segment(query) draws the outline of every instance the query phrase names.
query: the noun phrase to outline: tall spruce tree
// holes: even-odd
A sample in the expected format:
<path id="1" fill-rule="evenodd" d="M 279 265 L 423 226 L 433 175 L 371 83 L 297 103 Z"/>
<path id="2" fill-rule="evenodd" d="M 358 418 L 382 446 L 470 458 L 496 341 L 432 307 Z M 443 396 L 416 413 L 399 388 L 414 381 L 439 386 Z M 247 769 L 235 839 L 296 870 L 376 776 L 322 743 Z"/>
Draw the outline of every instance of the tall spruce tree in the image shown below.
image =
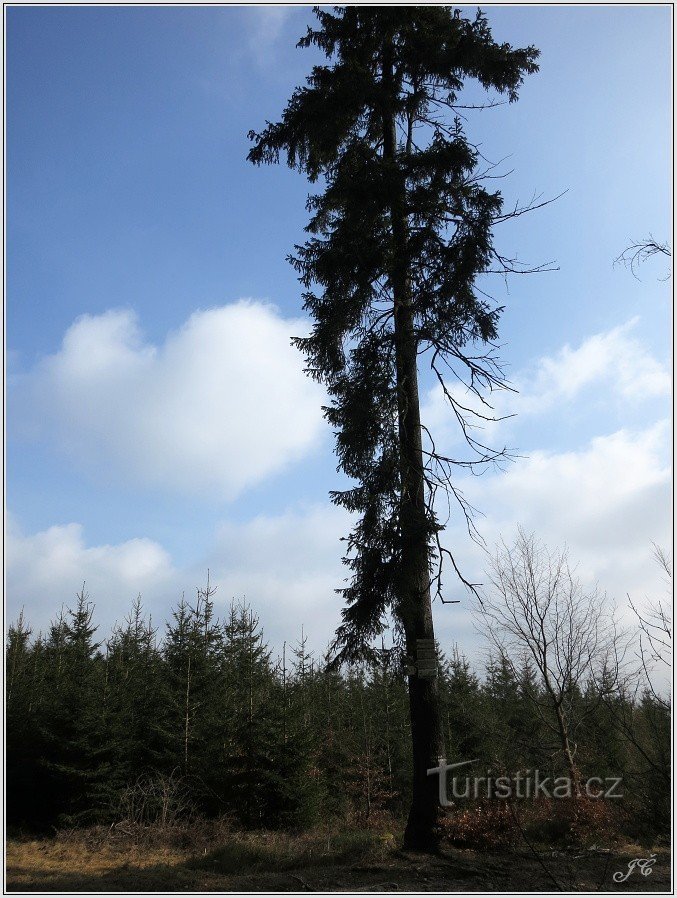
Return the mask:
<path id="1" fill-rule="evenodd" d="M 536 71 L 537 50 L 496 43 L 481 12 L 471 21 L 449 6 L 355 7 L 315 8 L 319 24 L 298 42 L 300 47 L 318 46 L 330 63 L 314 67 L 305 87 L 296 88 L 279 122 L 249 135 L 254 144 L 247 157 L 255 164 L 279 162 L 280 155 L 314 182 L 323 179 L 325 191 L 308 199 L 310 238 L 291 260 L 305 289 L 304 306 L 315 318 L 311 336 L 295 340 L 307 358 L 309 374 L 326 385 L 332 403 L 324 413 L 335 430 L 340 467 L 357 485 L 331 495 L 334 501 L 357 515 L 345 560 L 353 576 L 343 593 L 346 603 L 336 642 L 340 660 L 356 656 L 383 628 L 387 612 L 392 611 L 403 633 L 410 665 L 409 685 L 413 756 L 413 798 L 404 840 L 407 848 L 433 848 L 438 810 L 436 781 L 426 773 L 444 754 L 437 683 L 423 657 L 434 645 L 431 586 L 441 595 L 441 566 L 445 556 L 465 582 L 451 553 L 439 543 L 442 526 L 433 508 L 437 489 L 450 490 L 469 512 L 450 479 L 457 460 L 439 454 L 423 433 L 420 416 L 417 360 L 426 355 L 475 454 L 467 465 L 487 463 L 495 454 L 473 438 L 467 426 L 467 410 L 444 384 L 444 370 L 450 370 L 476 393 L 503 383 L 501 372 L 491 354 L 473 346 L 496 339 L 499 310 L 475 287 L 477 276 L 494 268 L 514 269 L 492 246 L 492 225 L 504 218 L 500 193 L 486 190 L 478 172 L 478 152 L 465 135 L 457 111 L 464 82 L 468 77 L 514 101 L 525 74 Z"/>

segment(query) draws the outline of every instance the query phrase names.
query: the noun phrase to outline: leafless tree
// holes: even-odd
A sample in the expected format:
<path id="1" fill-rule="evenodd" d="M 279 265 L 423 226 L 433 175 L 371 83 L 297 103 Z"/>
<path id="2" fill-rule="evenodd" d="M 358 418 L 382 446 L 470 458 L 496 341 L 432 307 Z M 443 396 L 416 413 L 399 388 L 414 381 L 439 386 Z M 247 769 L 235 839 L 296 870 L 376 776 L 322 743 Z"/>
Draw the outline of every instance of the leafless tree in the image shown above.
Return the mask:
<path id="1" fill-rule="evenodd" d="M 490 583 L 477 610 L 479 622 L 493 644 L 518 675 L 519 663 L 528 658 L 535 666 L 539 679 L 538 689 L 527 690 L 527 695 L 564 756 L 574 785 L 578 789 L 581 777 L 576 763 L 576 734 L 583 721 L 597 709 L 605 696 L 617 688 L 624 666 L 623 636 L 617 630 L 613 615 L 607 610 L 605 599 L 596 589 L 586 590 L 575 576 L 569 564 L 566 550 L 555 552 L 521 529 L 512 547 L 501 542 L 492 558 L 489 571 Z"/>
<path id="2" fill-rule="evenodd" d="M 194 815 L 195 810 L 190 799 L 187 784 L 177 767 L 171 774 L 143 775 L 119 794 L 118 812 L 121 817 L 121 823 L 145 825 L 152 824 L 164 828 L 174 826 L 182 819 Z"/>
<path id="3" fill-rule="evenodd" d="M 605 702 L 619 731 L 641 759 L 641 779 L 646 780 L 648 775 L 657 776 L 669 788 L 671 781 L 670 735 L 670 695 L 656 685 L 660 677 L 669 678 L 672 659 L 672 621 L 671 604 L 661 600 L 649 602 L 641 609 L 628 595 L 628 601 L 637 621 L 636 662 L 630 675 L 618 687 L 617 694 L 606 697 Z M 671 592 L 672 566 L 668 553 L 654 544 L 654 558 L 666 576 L 668 591 Z M 669 805 L 668 791 L 665 798 Z"/>
<path id="4" fill-rule="evenodd" d="M 630 606 L 638 621 L 638 655 L 641 665 L 641 671 L 644 675 L 644 686 L 658 704 L 667 709 L 670 703 L 665 695 L 659 694 L 654 685 L 655 674 L 669 674 L 672 662 L 672 606 L 662 600 L 649 602 L 643 610 L 638 607 L 628 595 Z M 661 548 L 654 544 L 654 559 L 667 578 L 668 591 L 671 591 L 672 567 L 669 555 Z"/>

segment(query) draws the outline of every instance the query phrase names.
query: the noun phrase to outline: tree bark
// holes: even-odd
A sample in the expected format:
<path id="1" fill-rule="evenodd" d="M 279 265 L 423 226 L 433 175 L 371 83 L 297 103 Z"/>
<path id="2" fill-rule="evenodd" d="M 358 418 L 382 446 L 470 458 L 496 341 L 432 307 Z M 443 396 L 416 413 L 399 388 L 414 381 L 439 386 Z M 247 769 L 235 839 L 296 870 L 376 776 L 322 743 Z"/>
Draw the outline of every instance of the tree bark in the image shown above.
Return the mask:
<path id="1" fill-rule="evenodd" d="M 417 666 L 417 643 L 421 638 L 434 643 L 434 632 L 431 606 L 428 521 L 426 509 L 417 367 L 417 349 L 407 256 L 407 230 L 404 181 L 398 176 L 395 114 L 387 99 L 394 97 L 392 43 L 386 39 L 384 44 L 383 65 L 384 108 L 383 119 L 383 158 L 392 173 L 392 198 L 390 211 L 393 245 L 393 258 L 391 276 L 393 294 L 400 462 L 400 530 L 402 542 L 398 612 L 405 634 L 407 654 L 412 664 L 408 684 L 413 758 L 413 782 L 412 801 L 404 836 L 404 847 L 411 850 L 431 851 L 437 847 L 437 827 L 440 811 L 438 798 L 439 786 L 435 776 L 428 776 L 427 770 L 438 766 L 444 753 L 437 677 L 420 677 Z"/>
<path id="2" fill-rule="evenodd" d="M 581 776 L 576 764 L 569 737 L 567 722 L 562 709 L 563 696 L 556 693 L 551 681 L 548 671 L 547 653 L 543 652 L 542 670 L 546 689 L 551 699 L 557 722 L 557 726 L 563 753 L 565 757 L 571 780 L 577 797 L 581 795 Z"/>
<path id="3" fill-rule="evenodd" d="M 560 705 L 556 704 L 555 709 L 562 748 L 565 758 L 576 797 L 580 797 L 581 793 L 581 777 L 575 761 L 569 738 L 568 729 L 566 721 Z"/>

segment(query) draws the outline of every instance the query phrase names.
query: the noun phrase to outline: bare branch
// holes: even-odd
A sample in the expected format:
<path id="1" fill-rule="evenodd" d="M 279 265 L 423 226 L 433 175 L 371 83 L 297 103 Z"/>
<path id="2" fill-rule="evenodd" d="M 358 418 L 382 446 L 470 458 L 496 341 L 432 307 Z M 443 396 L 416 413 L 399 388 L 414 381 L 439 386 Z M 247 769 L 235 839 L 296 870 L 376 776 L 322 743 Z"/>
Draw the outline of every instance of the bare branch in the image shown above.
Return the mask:
<path id="1" fill-rule="evenodd" d="M 637 273 L 638 268 L 649 259 L 656 255 L 661 255 L 671 258 L 671 250 L 670 245 L 666 242 L 661 243 L 650 235 L 646 239 L 632 241 L 614 261 L 614 265 L 623 265 L 630 270 L 633 276 L 639 280 Z"/>

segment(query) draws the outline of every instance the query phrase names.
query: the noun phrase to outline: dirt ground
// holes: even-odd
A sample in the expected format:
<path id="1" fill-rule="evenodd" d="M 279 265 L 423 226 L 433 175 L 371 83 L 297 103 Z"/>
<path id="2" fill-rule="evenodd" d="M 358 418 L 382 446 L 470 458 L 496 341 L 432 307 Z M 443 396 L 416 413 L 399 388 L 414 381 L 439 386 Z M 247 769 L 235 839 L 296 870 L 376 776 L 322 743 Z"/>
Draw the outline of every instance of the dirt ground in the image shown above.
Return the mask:
<path id="1" fill-rule="evenodd" d="M 355 857 L 306 854 L 297 858 L 290 847 L 287 857 L 271 854 L 273 865 L 266 863 L 266 855 L 241 845 L 189 851 L 168 847 L 145 847 L 133 844 L 102 844 L 91 847 L 74 840 L 10 840 L 7 845 L 6 891 L 11 893 L 34 892 L 230 892 L 274 891 L 279 892 L 380 892 L 573 891 L 670 892 L 670 852 L 660 849 L 648 876 L 635 867 L 625 882 L 614 882 L 613 873 L 628 874 L 628 865 L 634 858 L 647 858 L 647 849 L 630 845 L 608 853 L 595 850 L 562 852 L 541 851 L 538 858 L 528 851 L 491 855 L 470 850 L 446 849 L 437 856 L 423 856 L 399 851 L 391 844 Z"/>

